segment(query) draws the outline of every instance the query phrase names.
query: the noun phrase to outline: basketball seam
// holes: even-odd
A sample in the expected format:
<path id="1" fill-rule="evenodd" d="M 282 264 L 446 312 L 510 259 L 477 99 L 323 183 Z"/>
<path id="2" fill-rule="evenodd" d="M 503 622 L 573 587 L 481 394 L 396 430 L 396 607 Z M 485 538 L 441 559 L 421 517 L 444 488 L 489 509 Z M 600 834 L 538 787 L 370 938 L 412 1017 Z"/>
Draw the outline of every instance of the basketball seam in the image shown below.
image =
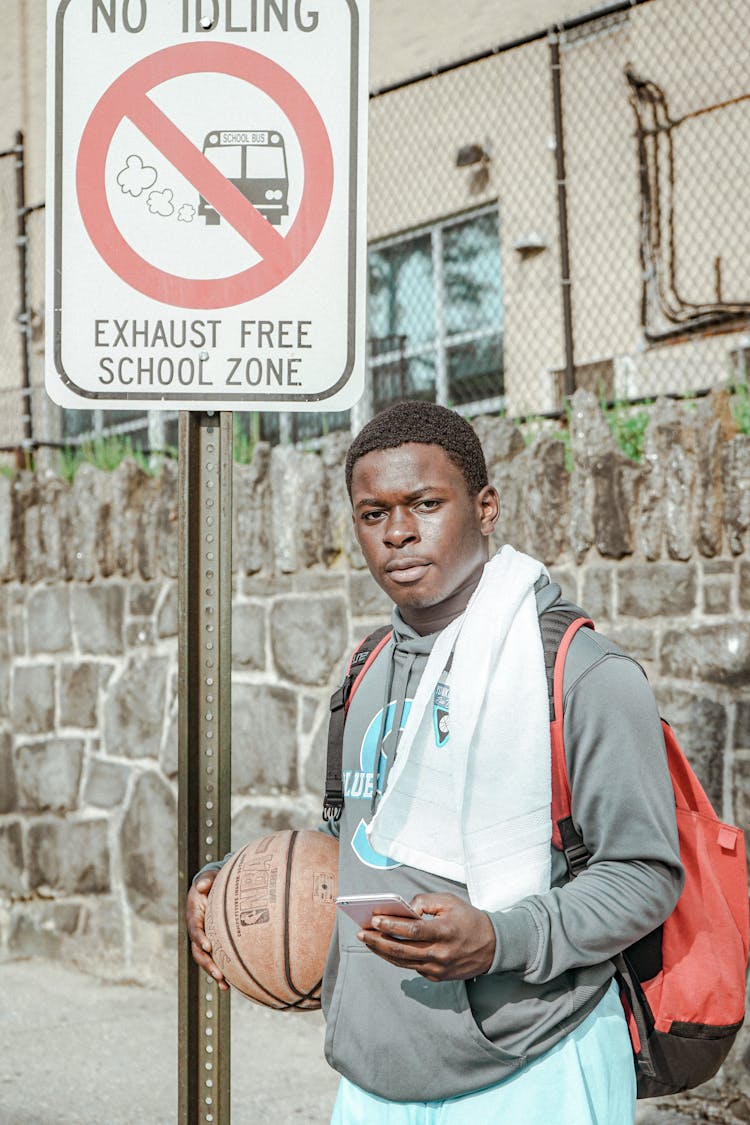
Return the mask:
<path id="1" fill-rule="evenodd" d="M 291 991 L 300 998 L 286 1005 L 290 1008 L 295 1008 L 300 1006 L 310 999 L 319 999 L 322 979 L 308 992 L 303 992 L 297 987 L 292 979 L 290 958 L 289 921 L 290 912 L 293 853 L 297 843 L 298 831 L 293 829 L 289 844 L 287 858 L 284 907 L 285 911 L 284 924 L 284 961 L 286 981 Z"/>
<path id="2" fill-rule="evenodd" d="M 282 1008 L 290 1007 L 288 1003 L 261 984 L 245 964 L 245 960 L 235 942 L 230 927 L 227 923 L 227 900 L 231 871 L 238 861 L 242 853 L 241 851 L 230 861 L 231 865 L 228 871 L 223 893 L 223 906 L 227 937 L 234 953 L 239 963 L 255 985 Z M 248 998 L 253 999 L 248 993 L 244 993 Z"/>
<path id="3" fill-rule="evenodd" d="M 284 904 L 284 961 L 285 977 L 290 990 L 302 999 L 306 999 L 304 995 L 295 985 L 292 979 L 290 957 L 289 924 L 292 872 L 292 859 L 298 836 L 298 832 L 293 830 L 290 838 L 287 856 Z"/>

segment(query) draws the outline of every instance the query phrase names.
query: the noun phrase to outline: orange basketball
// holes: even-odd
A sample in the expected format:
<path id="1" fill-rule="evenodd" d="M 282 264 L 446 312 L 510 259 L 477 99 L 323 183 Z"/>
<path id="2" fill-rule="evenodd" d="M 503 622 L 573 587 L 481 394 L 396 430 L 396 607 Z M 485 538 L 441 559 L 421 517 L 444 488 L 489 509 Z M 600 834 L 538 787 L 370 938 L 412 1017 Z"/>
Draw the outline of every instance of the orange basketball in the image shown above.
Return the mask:
<path id="1" fill-rule="evenodd" d="M 212 943 L 212 957 L 231 985 L 255 1002 L 271 1008 L 306 1010 L 319 1008 L 322 977 L 334 923 L 338 859 L 338 841 L 320 831 L 279 831 L 249 843 L 231 857 L 219 872 L 210 890 L 204 930 Z"/>

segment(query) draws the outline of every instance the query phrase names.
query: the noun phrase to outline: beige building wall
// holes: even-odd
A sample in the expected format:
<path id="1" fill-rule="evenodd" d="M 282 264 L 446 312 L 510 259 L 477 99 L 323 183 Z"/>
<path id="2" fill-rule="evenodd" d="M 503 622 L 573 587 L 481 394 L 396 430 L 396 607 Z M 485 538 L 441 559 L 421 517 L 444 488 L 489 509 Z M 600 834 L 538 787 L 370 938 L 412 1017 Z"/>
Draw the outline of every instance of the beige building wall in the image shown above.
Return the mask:
<path id="1" fill-rule="evenodd" d="M 673 221 L 676 293 L 668 298 L 708 306 L 720 299 L 748 303 L 750 295 L 746 265 L 750 251 L 750 218 L 746 185 L 750 176 L 750 119 L 742 6 L 731 1 L 693 4 L 688 18 L 682 0 L 659 0 L 560 33 L 568 227 L 575 360 L 581 376 L 610 396 L 635 397 L 703 388 L 732 377 L 737 349 L 749 346 L 747 331 L 724 326 L 718 336 L 694 333 L 680 340 L 649 340 L 642 324 L 641 203 L 639 157 L 626 67 L 665 90 L 671 122 L 686 118 L 671 131 L 675 177 L 669 176 L 669 132 L 660 138 L 658 174 L 651 186 L 661 205 L 663 246 L 654 260 L 645 262 L 646 271 L 655 270 L 667 291 L 670 264 L 669 225 Z M 560 408 L 563 360 L 558 216 L 549 44 L 546 38 L 384 95 L 371 105 L 369 232 L 374 240 L 442 219 L 482 203 L 497 201 L 500 221 L 505 326 L 505 377 L 508 414 L 516 416 Z M 459 146 L 480 141 L 492 155 L 483 179 L 454 165 Z M 652 300 L 647 325 L 651 333 L 675 327 Z M 549 248 L 531 256 L 512 249 L 533 233 Z"/>

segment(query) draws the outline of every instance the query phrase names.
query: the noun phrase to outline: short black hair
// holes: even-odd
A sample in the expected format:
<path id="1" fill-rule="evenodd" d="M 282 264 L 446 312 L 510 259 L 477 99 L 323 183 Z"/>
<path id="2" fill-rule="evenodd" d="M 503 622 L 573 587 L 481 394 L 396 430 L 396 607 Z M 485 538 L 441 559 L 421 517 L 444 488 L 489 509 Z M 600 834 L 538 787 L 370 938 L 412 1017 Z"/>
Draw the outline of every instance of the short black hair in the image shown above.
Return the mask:
<path id="1" fill-rule="evenodd" d="M 371 452 L 398 447 L 406 443 L 432 444 L 440 446 L 451 460 L 462 472 L 470 495 L 475 495 L 489 483 L 485 459 L 480 441 L 470 423 L 456 412 L 434 403 L 408 400 L 396 403 L 382 411 L 366 424 L 350 445 L 345 462 L 346 484 L 350 499 L 354 464 L 362 457 Z"/>

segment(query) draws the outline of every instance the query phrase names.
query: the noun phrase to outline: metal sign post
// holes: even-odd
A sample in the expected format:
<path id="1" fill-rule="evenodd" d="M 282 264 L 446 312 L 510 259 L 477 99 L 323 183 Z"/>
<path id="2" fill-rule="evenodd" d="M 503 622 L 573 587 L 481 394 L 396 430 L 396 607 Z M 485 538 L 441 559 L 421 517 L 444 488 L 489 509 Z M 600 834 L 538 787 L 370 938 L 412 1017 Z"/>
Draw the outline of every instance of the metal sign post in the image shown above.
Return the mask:
<path id="1" fill-rule="evenodd" d="M 231 658 L 232 414 L 182 413 L 180 417 L 179 528 L 180 549 L 178 629 L 179 637 L 179 765 L 178 828 L 179 902 L 181 911 L 193 876 L 205 863 L 222 858 L 230 848 L 231 816 Z M 211 977 L 200 972 L 191 957 L 187 934 L 182 930 L 179 951 L 179 1122 L 183 1125 L 228 1125 L 230 1118 L 230 994 L 221 991 Z"/>
<path id="2" fill-rule="evenodd" d="M 73 409 L 180 410 L 179 530 L 179 911 L 197 869 L 230 849 L 231 494 L 232 411 L 346 410 L 358 400 L 364 387 L 368 0 L 234 5 L 228 0 L 165 3 L 159 0 L 48 0 L 47 298 L 46 389 L 55 403 Z M 210 978 L 202 979 L 180 937 L 180 1125 L 229 1125 L 229 1002 Z"/>

